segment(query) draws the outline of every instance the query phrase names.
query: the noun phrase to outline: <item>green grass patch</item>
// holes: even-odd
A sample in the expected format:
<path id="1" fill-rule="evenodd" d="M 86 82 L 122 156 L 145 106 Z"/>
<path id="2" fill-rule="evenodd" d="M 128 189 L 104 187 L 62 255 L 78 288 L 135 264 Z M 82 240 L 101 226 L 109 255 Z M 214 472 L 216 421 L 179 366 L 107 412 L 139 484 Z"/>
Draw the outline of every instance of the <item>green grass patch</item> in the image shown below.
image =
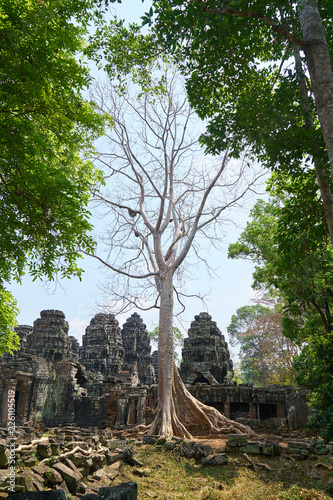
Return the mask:
<path id="1" fill-rule="evenodd" d="M 229 463 L 223 466 L 211 467 L 203 467 L 193 459 L 188 459 L 182 456 L 176 450 L 172 451 L 147 445 L 137 448 L 137 458 L 144 464 L 140 471 L 141 477 L 135 474 L 136 468 L 123 464 L 113 485 L 126 481 L 135 481 L 138 485 L 138 499 L 144 499 L 155 498 L 161 500 L 171 500 L 175 499 L 188 500 L 328 500 L 332 497 L 324 493 L 324 489 L 333 476 L 333 471 L 325 467 L 315 467 L 318 462 L 333 468 L 333 457 L 322 457 L 317 460 L 308 460 L 301 462 L 286 459 L 282 457 L 266 458 L 261 456 L 252 458 L 268 465 L 272 470 L 260 470 L 256 472 L 248 467 L 248 462 L 241 456 L 229 456 Z"/>

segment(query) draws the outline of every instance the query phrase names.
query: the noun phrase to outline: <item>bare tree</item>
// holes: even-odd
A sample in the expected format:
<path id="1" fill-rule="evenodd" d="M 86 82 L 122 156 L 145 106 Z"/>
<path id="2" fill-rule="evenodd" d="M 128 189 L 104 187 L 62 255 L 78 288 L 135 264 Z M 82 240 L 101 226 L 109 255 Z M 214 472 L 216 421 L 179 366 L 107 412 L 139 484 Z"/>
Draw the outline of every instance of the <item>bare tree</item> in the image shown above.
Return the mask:
<path id="1" fill-rule="evenodd" d="M 174 359 L 173 332 L 174 295 L 182 306 L 186 290 L 185 281 L 193 272 L 193 267 L 185 267 L 196 258 L 209 264 L 209 255 L 202 252 L 204 244 L 219 245 L 227 208 L 235 207 L 247 191 L 254 188 L 256 179 L 246 163 L 228 163 L 228 155 L 212 162 L 205 158 L 197 141 L 198 123 L 185 98 L 185 90 L 175 74 L 165 79 L 165 92 L 155 95 L 144 93 L 132 100 L 126 90 L 121 96 L 112 90 L 111 84 L 97 85 L 92 96 L 102 112 L 110 115 L 110 131 L 101 146 L 103 150 L 98 157 L 106 172 L 106 186 L 95 196 L 108 221 L 108 231 L 104 241 L 108 249 L 106 257 L 101 254 L 94 256 L 112 272 L 109 293 L 113 296 L 112 308 L 118 305 L 123 312 L 129 306 L 144 309 L 159 307 L 159 338 L 158 343 L 159 375 L 159 401 L 155 417 L 149 432 L 167 437 L 172 436 L 191 437 L 190 431 L 200 424 L 212 432 L 250 433 L 250 429 L 226 418 L 214 408 L 208 407 L 195 399 L 187 390 L 180 378 Z"/>

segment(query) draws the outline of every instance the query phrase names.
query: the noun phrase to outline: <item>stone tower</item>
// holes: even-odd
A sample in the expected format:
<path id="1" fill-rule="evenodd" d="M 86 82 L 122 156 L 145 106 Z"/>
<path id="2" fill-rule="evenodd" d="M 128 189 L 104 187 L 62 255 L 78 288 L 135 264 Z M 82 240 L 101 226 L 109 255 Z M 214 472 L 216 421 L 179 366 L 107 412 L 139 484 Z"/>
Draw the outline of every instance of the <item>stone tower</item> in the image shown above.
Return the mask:
<path id="1" fill-rule="evenodd" d="M 155 374 L 152 362 L 150 339 L 146 327 L 141 317 L 137 313 L 133 313 L 125 322 L 122 329 L 122 337 L 125 354 L 123 366 L 123 370 L 128 371 L 131 375 L 133 385 L 151 385 L 155 383 Z"/>
<path id="2" fill-rule="evenodd" d="M 79 361 L 88 370 L 92 372 L 99 372 L 103 377 L 116 376 L 120 370 L 123 362 L 124 352 L 122 341 L 121 333 L 118 322 L 113 314 L 108 314 L 100 313 L 95 315 L 82 338 L 83 345 L 80 349 Z"/>
<path id="3" fill-rule="evenodd" d="M 182 350 L 182 356 L 183 360 L 180 367 L 180 374 L 185 384 L 190 385 L 194 385 L 199 382 L 206 383 L 211 385 L 231 382 L 233 377 L 233 366 L 227 344 L 224 337 L 221 333 L 216 324 L 208 313 L 200 313 L 191 324 L 188 334 L 188 338 L 184 339 L 184 347 Z"/>
<path id="4" fill-rule="evenodd" d="M 27 335 L 25 352 L 43 358 L 48 361 L 55 362 L 70 358 L 69 357 L 69 343 L 68 332 L 69 326 L 62 311 L 54 310 L 45 310 L 40 312 L 40 317 L 34 322 L 31 334 Z"/>

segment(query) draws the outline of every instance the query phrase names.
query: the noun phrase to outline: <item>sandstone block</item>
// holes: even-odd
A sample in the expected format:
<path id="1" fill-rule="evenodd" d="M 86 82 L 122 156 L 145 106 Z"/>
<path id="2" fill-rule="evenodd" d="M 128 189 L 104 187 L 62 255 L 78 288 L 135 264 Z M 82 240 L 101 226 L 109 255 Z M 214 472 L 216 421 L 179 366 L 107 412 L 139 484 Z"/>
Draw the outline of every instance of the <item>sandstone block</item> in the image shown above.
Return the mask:
<path id="1" fill-rule="evenodd" d="M 117 486 L 113 487 L 101 488 L 99 491 L 99 496 L 100 500 L 137 500 L 137 484 L 133 482 L 129 482 L 127 483 L 123 483 Z"/>
<path id="2" fill-rule="evenodd" d="M 68 488 L 70 493 L 75 494 L 76 492 L 77 487 L 83 476 L 78 472 L 76 472 L 64 464 L 59 462 L 55 464 L 54 463 L 53 468 L 60 473 L 66 484 Z"/>
<path id="3" fill-rule="evenodd" d="M 62 490 L 44 490 L 46 491 L 34 492 L 33 491 L 20 493 L 15 495 L 15 500 L 66 500 L 66 496 L 64 491 Z"/>

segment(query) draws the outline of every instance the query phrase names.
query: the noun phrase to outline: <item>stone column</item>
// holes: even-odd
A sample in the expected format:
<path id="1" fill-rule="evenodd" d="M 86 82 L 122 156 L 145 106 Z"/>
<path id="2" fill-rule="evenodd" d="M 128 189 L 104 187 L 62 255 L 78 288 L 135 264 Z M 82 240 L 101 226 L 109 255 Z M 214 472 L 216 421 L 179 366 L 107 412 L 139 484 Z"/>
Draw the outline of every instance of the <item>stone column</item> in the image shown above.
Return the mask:
<path id="1" fill-rule="evenodd" d="M 4 394 L 3 404 L 2 408 L 1 423 L 2 426 L 6 426 L 9 416 L 9 398 L 11 401 L 12 397 L 15 405 L 15 397 L 16 387 L 17 381 L 14 379 L 10 379 L 6 384 Z"/>
<path id="2" fill-rule="evenodd" d="M 144 424 L 145 424 L 145 405 L 146 395 L 143 396 L 138 399 L 137 416 L 137 425 Z"/>
<path id="3" fill-rule="evenodd" d="M 256 404 L 254 403 L 250 403 L 249 406 L 250 418 L 252 419 L 256 419 Z"/>
<path id="4" fill-rule="evenodd" d="M 125 412 L 127 404 L 127 399 L 118 399 L 117 404 L 117 416 L 116 418 L 115 427 L 120 427 L 124 426 Z"/>

